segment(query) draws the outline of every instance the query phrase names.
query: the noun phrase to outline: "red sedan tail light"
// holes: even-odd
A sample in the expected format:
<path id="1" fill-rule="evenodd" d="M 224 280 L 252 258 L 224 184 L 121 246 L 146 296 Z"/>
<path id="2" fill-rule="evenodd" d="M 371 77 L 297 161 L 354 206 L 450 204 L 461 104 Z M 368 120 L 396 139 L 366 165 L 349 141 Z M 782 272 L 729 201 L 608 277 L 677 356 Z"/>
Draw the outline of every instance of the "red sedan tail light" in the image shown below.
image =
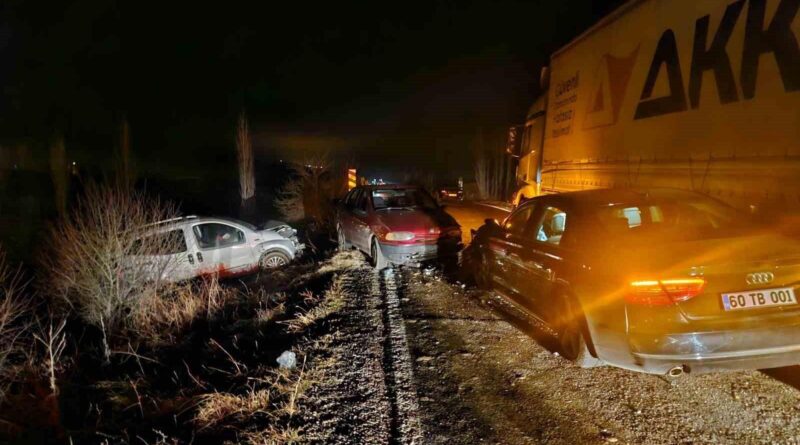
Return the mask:
<path id="1" fill-rule="evenodd" d="M 637 280 L 630 283 L 629 290 L 625 297 L 626 302 L 639 305 L 656 306 L 663 306 L 685 301 L 690 299 L 700 294 L 704 290 L 706 282 L 703 278 L 679 278 L 675 279 L 651 280 Z"/>

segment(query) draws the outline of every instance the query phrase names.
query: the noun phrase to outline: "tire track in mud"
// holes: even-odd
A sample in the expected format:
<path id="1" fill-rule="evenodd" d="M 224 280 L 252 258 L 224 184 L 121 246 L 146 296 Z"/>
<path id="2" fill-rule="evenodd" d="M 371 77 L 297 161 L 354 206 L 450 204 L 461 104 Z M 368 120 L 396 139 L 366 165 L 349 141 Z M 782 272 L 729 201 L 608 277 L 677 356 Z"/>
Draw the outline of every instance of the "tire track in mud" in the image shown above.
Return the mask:
<path id="1" fill-rule="evenodd" d="M 386 385 L 390 404 L 392 410 L 390 430 L 392 444 L 416 444 L 421 443 L 422 433 L 421 423 L 419 417 L 419 407 L 405 327 L 400 307 L 400 295 L 402 288 L 402 284 L 398 285 L 398 279 L 403 280 L 394 270 L 389 269 L 374 275 L 373 286 L 373 295 L 381 295 L 383 300 L 384 350 L 384 369 Z"/>
<path id="2" fill-rule="evenodd" d="M 308 401 L 310 414 L 305 429 L 310 443 L 339 444 L 383 444 L 414 445 L 422 443 L 422 431 L 414 376 L 400 304 L 403 289 L 402 278 L 397 272 L 388 270 L 380 274 L 365 264 L 362 257 L 354 253 L 341 254 L 341 260 L 349 265 L 340 270 L 344 291 L 346 295 L 344 307 L 330 319 L 329 354 L 335 363 L 322 385 L 314 390 Z"/>

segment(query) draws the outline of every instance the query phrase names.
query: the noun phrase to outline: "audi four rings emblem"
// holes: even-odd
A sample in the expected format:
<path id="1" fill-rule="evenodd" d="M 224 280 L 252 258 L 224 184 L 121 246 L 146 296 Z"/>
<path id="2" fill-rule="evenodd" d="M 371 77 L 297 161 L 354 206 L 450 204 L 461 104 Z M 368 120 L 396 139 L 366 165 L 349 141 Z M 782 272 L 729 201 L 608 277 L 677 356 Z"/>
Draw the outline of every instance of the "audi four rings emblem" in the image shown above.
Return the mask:
<path id="1" fill-rule="evenodd" d="M 746 283 L 751 285 L 756 284 L 766 284 L 772 282 L 774 279 L 774 274 L 771 272 L 758 272 L 756 273 L 751 273 L 746 276 Z"/>

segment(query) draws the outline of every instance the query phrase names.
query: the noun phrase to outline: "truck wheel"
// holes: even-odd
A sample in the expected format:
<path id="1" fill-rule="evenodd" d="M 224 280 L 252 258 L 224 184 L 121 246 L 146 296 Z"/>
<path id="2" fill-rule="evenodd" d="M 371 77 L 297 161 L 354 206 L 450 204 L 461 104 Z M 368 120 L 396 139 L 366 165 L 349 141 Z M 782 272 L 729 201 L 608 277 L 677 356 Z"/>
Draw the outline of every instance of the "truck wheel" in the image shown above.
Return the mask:
<path id="1" fill-rule="evenodd" d="M 563 357 L 571 361 L 581 368 L 589 368 L 602 365 L 603 362 L 592 355 L 588 347 L 586 339 L 587 331 L 585 328 L 585 319 L 582 311 L 576 299 L 568 295 L 561 295 L 558 300 L 561 301 L 561 310 L 558 316 L 559 318 L 553 327 L 556 332 L 558 351 Z"/>
<path id="2" fill-rule="evenodd" d="M 383 254 L 379 246 L 377 241 L 373 238 L 371 245 L 370 254 L 370 263 L 375 269 L 379 271 L 384 269 L 388 267 L 389 263 Z"/>
<path id="3" fill-rule="evenodd" d="M 262 270 L 275 269 L 286 265 L 290 262 L 290 258 L 284 253 L 280 251 L 269 251 L 261 256 L 259 263 Z"/>
<path id="4" fill-rule="evenodd" d="M 346 251 L 350 249 L 351 247 L 347 242 L 347 240 L 344 232 L 341 226 L 337 226 L 337 234 L 338 250 L 341 251 Z"/>

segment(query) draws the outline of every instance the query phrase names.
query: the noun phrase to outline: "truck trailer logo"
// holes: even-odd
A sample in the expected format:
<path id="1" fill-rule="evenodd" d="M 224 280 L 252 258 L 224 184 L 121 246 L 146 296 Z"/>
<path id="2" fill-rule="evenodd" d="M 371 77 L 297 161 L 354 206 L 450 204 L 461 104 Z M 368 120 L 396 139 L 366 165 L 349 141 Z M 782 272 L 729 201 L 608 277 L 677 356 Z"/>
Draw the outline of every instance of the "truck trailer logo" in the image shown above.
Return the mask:
<path id="1" fill-rule="evenodd" d="M 627 88 L 639 51 L 638 46 L 624 57 L 617 57 L 607 54 L 602 57 L 594 78 L 595 83 L 591 90 L 583 123 L 583 129 L 589 129 L 616 124 Z"/>
<path id="2" fill-rule="evenodd" d="M 696 20 L 687 97 L 675 35 L 672 29 L 665 30 L 659 40 L 643 87 L 639 103 L 633 119 L 641 119 L 698 108 L 700 104 L 700 93 L 703 86 L 703 73 L 713 71 L 720 103 L 725 104 L 754 98 L 756 94 L 757 76 L 761 55 L 772 54 L 777 64 L 785 91 L 790 92 L 800 90 L 800 48 L 791 27 L 800 7 L 800 0 L 781 0 L 771 21 L 765 26 L 766 0 L 738 0 L 727 6 L 716 33 L 709 44 L 709 14 Z M 727 45 L 736 24 L 742 14 L 746 1 L 748 5 L 745 22 L 741 64 L 739 68 L 739 86 L 737 87 Z M 665 96 L 653 98 L 652 93 L 661 72 L 666 73 L 670 93 Z"/>

